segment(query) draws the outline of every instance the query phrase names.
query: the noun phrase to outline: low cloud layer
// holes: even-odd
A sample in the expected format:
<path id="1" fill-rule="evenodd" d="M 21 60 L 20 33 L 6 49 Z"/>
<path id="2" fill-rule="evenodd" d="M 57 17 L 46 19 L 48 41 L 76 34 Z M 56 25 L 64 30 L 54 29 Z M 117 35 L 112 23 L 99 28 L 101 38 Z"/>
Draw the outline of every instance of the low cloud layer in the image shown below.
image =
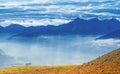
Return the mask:
<path id="1" fill-rule="evenodd" d="M 15 62 L 14 58 L 8 55 L 6 55 L 4 51 L 0 49 L 0 67 L 10 66 L 11 65 Z"/>
<path id="2" fill-rule="evenodd" d="M 3 49 L 6 54 L 12 56 L 17 61 L 15 62 L 23 65 L 28 62 L 31 62 L 33 66 L 34 65 L 54 65 L 71 64 L 81 64 L 87 62 L 111 51 L 120 47 L 120 40 L 109 39 L 107 40 L 93 40 L 97 38 L 95 37 L 91 37 L 71 36 L 40 36 L 40 37 L 28 40 L 29 42 L 26 41 L 26 39 L 22 41 L 21 40 L 23 39 L 19 38 L 14 40 L 0 42 L 0 48 Z M 7 44 L 7 48 L 6 46 Z"/>

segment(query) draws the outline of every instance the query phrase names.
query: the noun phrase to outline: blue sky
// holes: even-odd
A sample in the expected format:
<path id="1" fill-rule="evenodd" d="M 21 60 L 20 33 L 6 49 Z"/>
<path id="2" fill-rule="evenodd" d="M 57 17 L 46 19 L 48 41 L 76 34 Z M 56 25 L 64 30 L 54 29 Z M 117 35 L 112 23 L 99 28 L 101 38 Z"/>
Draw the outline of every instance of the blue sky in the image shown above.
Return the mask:
<path id="1" fill-rule="evenodd" d="M 101 19 L 106 19 L 115 18 L 119 20 L 120 20 L 120 1 L 118 0 L 0 0 L 0 24 L 4 26 L 14 23 L 15 23 L 27 26 L 46 25 L 57 25 L 61 24 L 66 23 L 76 18 L 76 17 L 80 17 L 86 19 L 95 17 L 99 17 Z"/>

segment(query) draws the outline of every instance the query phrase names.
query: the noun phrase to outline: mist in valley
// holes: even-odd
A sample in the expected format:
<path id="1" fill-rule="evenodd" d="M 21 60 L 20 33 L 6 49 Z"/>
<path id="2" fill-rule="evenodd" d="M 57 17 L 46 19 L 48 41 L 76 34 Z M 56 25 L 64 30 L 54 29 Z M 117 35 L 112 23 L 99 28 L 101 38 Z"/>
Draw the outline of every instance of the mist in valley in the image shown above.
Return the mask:
<path id="1" fill-rule="evenodd" d="M 1 38 L 0 43 L 0 55 L 2 55 L 0 58 L 1 59 L 0 62 L 2 64 L 0 65 L 6 66 L 23 65 L 25 65 L 25 63 L 32 63 L 32 65 L 56 65 L 73 64 L 81 64 L 89 61 L 98 57 L 115 49 L 120 47 L 120 40 L 111 39 L 101 40 L 94 40 L 99 36 L 89 36 L 71 35 L 68 35 L 64 36 L 41 36 L 32 38 L 28 38 L 16 37 L 10 40 L 6 37 Z M 1 62 L 3 59 L 4 61 L 5 62 Z"/>

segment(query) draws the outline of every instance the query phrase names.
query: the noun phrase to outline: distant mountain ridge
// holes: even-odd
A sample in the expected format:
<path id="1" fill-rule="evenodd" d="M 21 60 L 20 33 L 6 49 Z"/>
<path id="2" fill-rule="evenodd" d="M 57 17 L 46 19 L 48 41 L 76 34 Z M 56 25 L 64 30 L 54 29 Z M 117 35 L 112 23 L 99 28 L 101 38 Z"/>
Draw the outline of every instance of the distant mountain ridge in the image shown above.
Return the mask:
<path id="1" fill-rule="evenodd" d="M 96 39 L 112 39 L 110 38 L 114 39 L 112 38 L 116 39 L 120 39 L 120 30 L 115 30 L 117 31 L 114 31 L 105 35 L 102 36 Z"/>
<path id="2" fill-rule="evenodd" d="M 116 30 L 120 29 L 120 21 L 118 21 L 117 19 L 101 20 L 97 19 L 99 18 L 88 19 L 90 20 L 86 20 L 79 18 L 77 18 L 72 21 L 66 24 L 64 24 L 57 26 L 50 25 L 46 26 L 35 26 L 25 27 L 21 25 L 17 24 L 13 24 L 9 26 L 5 27 L 1 27 L 0 25 L 0 33 L 11 33 L 15 34 L 14 37 L 35 37 L 41 35 L 72 35 L 76 34 L 83 35 L 97 35 L 106 34 Z"/>
<path id="3" fill-rule="evenodd" d="M 5 27 L 0 26 L 0 33 L 4 34 L 5 33 L 13 34 L 17 34 L 21 32 L 27 28 L 28 27 L 21 26 L 23 25 L 15 24 L 11 24 Z"/>

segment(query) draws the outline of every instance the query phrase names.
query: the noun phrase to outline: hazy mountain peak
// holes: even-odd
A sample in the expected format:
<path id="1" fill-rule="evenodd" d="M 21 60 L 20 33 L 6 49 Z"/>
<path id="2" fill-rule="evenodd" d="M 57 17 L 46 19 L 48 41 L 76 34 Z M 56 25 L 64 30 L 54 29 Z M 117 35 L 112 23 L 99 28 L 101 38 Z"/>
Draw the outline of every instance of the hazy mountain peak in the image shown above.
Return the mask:
<path id="1" fill-rule="evenodd" d="M 14 28 L 23 27 L 25 27 L 19 24 L 11 24 L 5 27 L 8 28 L 9 27 L 10 28 Z"/>

